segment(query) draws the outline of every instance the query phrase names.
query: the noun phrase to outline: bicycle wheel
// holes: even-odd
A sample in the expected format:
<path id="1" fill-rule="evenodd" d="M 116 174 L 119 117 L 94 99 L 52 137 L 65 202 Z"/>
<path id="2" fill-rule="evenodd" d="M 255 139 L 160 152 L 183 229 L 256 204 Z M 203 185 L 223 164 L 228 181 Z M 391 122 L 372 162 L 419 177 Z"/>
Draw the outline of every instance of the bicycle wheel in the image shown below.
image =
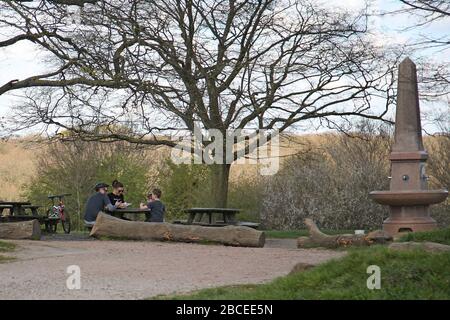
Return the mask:
<path id="1" fill-rule="evenodd" d="M 47 220 L 45 223 L 45 231 L 48 233 L 56 233 L 57 228 L 57 224 L 58 220 L 52 219 L 51 212 L 52 212 L 49 208 L 46 213 L 48 219 Z"/>
<path id="2" fill-rule="evenodd" d="M 71 226 L 70 217 L 68 214 L 64 212 L 61 216 L 61 222 L 63 229 L 66 234 L 69 234 L 71 230 Z"/>

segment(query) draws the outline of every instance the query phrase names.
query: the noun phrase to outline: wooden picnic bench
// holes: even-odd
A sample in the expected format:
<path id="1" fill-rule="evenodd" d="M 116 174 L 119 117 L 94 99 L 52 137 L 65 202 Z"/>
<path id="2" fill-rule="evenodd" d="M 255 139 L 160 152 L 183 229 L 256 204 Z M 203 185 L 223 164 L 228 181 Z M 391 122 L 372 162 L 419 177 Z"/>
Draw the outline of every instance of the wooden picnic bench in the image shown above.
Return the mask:
<path id="1" fill-rule="evenodd" d="M 9 209 L 10 211 L 10 215 L 22 215 L 24 214 L 24 210 L 23 206 L 30 205 L 31 205 L 31 202 L 27 201 L 2 201 L 0 204 L 2 206 L 9 206 L 3 208 L 2 211 L 5 209 Z"/>
<path id="2" fill-rule="evenodd" d="M 185 224 L 198 224 L 202 225 L 215 226 L 236 225 L 237 223 L 236 218 L 236 214 L 240 212 L 240 209 L 222 208 L 190 208 L 183 211 L 188 214 L 188 218 Z M 222 221 L 214 219 L 213 214 L 218 214 L 222 216 L 223 220 Z M 208 216 L 207 222 L 203 222 L 204 215 Z"/>
<path id="3" fill-rule="evenodd" d="M 131 208 L 126 208 L 122 209 L 114 209 L 116 210 L 112 211 L 112 215 L 118 214 L 122 214 L 126 213 L 131 214 L 143 214 L 150 213 L 150 211 L 149 209 Z"/>
<path id="4" fill-rule="evenodd" d="M 131 208 L 125 208 L 121 209 L 117 209 L 111 212 L 109 212 L 112 216 L 126 220 L 130 220 L 126 218 L 124 218 L 124 214 L 130 214 L 135 215 L 142 214 L 146 214 L 150 213 L 150 210 L 149 209 Z"/>
<path id="5" fill-rule="evenodd" d="M 29 209 L 31 212 L 33 216 L 38 216 L 39 214 L 38 209 L 42 207 L 43 206 L 33 205 L 26 205 L 22 206 L 23 209 L 26 210 L 24 209 Z"/>
<path id="6" fill-rule="evenodd" d="M 240 226 L 244 226 L 256 229 L 259 227 L 259 223 L 243 221 L 237 221 L 236 214 L 240 212 L 240 209 L 224 208 L 192 208 L 183 210 L 183 211 L 188 214 L 188 220 L 176 220 L 172 222 L 176 224 L 181 224 L 206 226 L 221 227 L 231 225 Z M 214 214 L 221 215 L 223 220 L 219 220 L 215 219 Z M 205 222 L 203 218 L 205 214 L 209 217 Z"/>
<path id="7" fill-rule="evenodd" d="M 37 219 L 41 224 L 47 222 L 48 218 L 45 216 L 40 216 L 38 210 L 42 206 L 32 205 L 27 201 L 2 201 L 0 204 L 0 222 L 14 222 L 34 220 Z M 3 215 L 3 211 L 6 209 L 10 210 L 9 211 L 9 215 Z M 26 210 L 30 210 L 31 214 L 26 215 Z"/>

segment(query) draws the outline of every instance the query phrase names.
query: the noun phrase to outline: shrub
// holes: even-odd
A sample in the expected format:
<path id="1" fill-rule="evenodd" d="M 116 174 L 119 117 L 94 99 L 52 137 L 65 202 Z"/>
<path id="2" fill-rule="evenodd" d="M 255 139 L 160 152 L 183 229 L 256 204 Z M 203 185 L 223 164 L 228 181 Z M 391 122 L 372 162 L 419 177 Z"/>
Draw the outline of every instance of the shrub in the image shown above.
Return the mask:
<path id="1" fill-rule="evenodd" d="M 371 190 L 388 190 L 388 156 L 390 148 L 390 137 L 384 129 L 376 132 L 372 126 L 366 124 L 352 137 L 343 134 L 339 135 L 330 135 L 327 143 L 306 153 L 297 155 L 287 160 L 282 169 L 277 175 L 267 178 L 265 182 L 265 194 L 261 214 L 261 220 L 266 228 L 281 229 L 299 229 L 304 227 L 303 222 L 304 218 L 309 217 L 315 220 L 322 228 L 333 229 L 366 229 L 379 228 L 383 220 L 388 214 L 387 209 L 373 202 L 368 195 Z"/>
<path id="2" fill-rule="evenodd" d="M 262 181 L 259 176 L 247 176 L 242 173 L 237 177 L 230 181 L 228 195 L 228 207 L 242 209 L 238 216 L 238 219 L 244 221 L 249 221 L 258 222 L 260 218 L 259 212 L 262 210 L 262 200 L 264 196 Z"/>
<path id="3" fill-rule="evenodd" d="M 212 191 L 211 180 L 211 173 L 208 165 L 193 164 L 175 164 L 169 159 L 160 170 L 157 180 L 163 191 L 163 201 L 166 206 L 166 220 L 170 220 L 186 218 L 186 214 L 183 213 L 183 209 L 194 207 L 209 207 L 214 206 L 213 199 L 211 196 Z M 260 180 L 256 176 L 246 176 L 243 174 L 238 178 L 230 181 L 228 195 L 228 207 L 243 209 L 238 218 L 242 220 L 258 221 L 262 194 Z"/>
<path id="4" fill-rule="evenodd" d="M 158 182 L 161 187 L 163 193 L 162 200 L 166 207 L 166 220 L 170 221 L 176 219 L 187 218 L 182 209 L 199 206 L 200 207 L 208 207 L 212 205 L 210 194 L 210 183 L 211 179 L 209 178 L 210 172 L 207 165 L 193 164 L 175 164 L 169 159 L 161 169 L 158 175 Z"/>
<path id="5" fill-rule="evenodd" d="M 322 228 L 335 229 L 367 229 L 380 228 L 383 220 L 388 214 L 388 207 L 376 204 L 367 196 L 371 190 L 389 190 L 389 156 L 391 140 L 388 130 L 382 128 L 377 130 L 369 123 L 363 123 L 353 137 L 342 134 L 338 135 L 332 134 L 328 135 L 325 144 L 310 146 L 307 152 L 293 156 L 285 162 L 283 168 L 277 175 L 265 179 L 264 197 L 261 212 L 261 220 L 266 228 L 285 229 L 302 229 L 305 216 L 314 219 Z M 424 144 L 430 155 L 427 168 L 430 176 L 429 188 L 448 188 L 450 184 L 450 136 L 445 133 L 439 136 L 426 138 Z M 450 225 L 450 201 L 448 200 L 438 205 L 431 206 L 431 214 L 441 227 Z"/>
<path id="6" fill-rule="evenodd" d="M 145 195 L 148 189 L 147 177 L 149 169 L 150 160 L 142 149 L 138 149 L 124 142 L 105 144 L 94 142 L 73 141 L 69 142 L 59 142 L 50 144 L 46 151 L 37 157 L 37 174 L 31 181 L 24 186 L 24 195 L 32 202 L 48 207 L 50 203 L 47 198 L 48 194 L 69 193 L 73 194 L 65 199 L 66 206 L 75 228 L 80 227 L 84 212 L 85 204 L 89 196 L 94 192 L 93 187 L 95 183 L 101 181 L 111 184 L 112 180 L 117 179 L 124 183 L 126 191 L 125 200 L 136 206 L 141 202 L 145 201 Z"/>
<path id="7" fill-rule="evenodd" d="M 426 140 L 426 147 L 429 153 L 428 167 L 429 177 L 430 175 L 429 187 L 435 189 L 450 188 L 450 135 L 449 133 L 434 137 Z M 438 224 L 442 227 L 450 225 L 450 199 L 448 198 L 442 203 L 431 206 L 431 214 L 433 218 L 437 220 Z"/>

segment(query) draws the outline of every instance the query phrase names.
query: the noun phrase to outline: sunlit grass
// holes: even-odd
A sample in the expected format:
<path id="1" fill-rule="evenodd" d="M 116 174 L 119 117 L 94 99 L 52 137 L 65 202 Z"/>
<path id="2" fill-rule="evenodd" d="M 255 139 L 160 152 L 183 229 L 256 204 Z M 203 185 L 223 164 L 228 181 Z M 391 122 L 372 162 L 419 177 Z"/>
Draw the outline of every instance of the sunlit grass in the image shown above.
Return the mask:
<path id="1" fill-rule="evenodd" d="M 260 285 L 251 285 L 229 286 L 202 290 L 187 294 L 170 296 L 158 296 L 157 299 L 237 299 L 241 300 L 266 299 L 383 299 L 391 300 L 400 299 L 450 299 L 450 253 L 432 254 L 417 250 L 405 252 L 392 251 L 385 247 L 374 247 L 351 250 L 347 256 L 341 259 L 331 261 L 309 270 L 278 278 L 269 283 Z M 367 288 L 367 268 L 371 265 L 378 265 L 381 270 L 381 289 L 371 290 Z"/>
<path id="2" fill-rule="evenodd" d="M 14 250 L 16 246 L 14 244 L 2 241 L 0 241 L 0 253 L 6 252 L 10 252 Z M 0 263 L 9 261 L 13 260 L 13 258 L 5 256 L 4 256 L 0 254 Z"/>
<path id="3" fill-rule="evenodd" d="M 408 233 L 402 236 L 402 237 L 398 240 L 403 242 L 406 241 L 413 241 L 417 242 L 428 241 L 435 242 L 443 244 L 450 245 L 450 227 L 447 227 L 449 228 L 434 230 L 435 231 L 420 232 Z"/>

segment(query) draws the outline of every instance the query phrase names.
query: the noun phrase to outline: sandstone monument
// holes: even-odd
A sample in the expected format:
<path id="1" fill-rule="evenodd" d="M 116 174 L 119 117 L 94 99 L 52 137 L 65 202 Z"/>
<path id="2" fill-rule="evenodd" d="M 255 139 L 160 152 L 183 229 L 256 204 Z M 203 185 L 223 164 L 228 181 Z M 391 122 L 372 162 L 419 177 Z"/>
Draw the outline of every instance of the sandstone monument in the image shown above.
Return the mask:
<path id="1" fill-rule="evenodd" d="M 423 146 L 416 69 L 416 65 L 408 57 L 399 65 L 397 100 L 394 143 L 390 154 L 391 168 L 390 191 L 372 191 L 369 196 L 378 203 L 390 206 L 390 216 L 384 221 L 383 230 L 392 235 L 407 231 L 424 231 L 436 228 L 436 221 L 429 216 L 429 206 L 444 201 L 448 195 L 448 190 L 428 190 L 428 177 L 425 172 L 425 165 L 428 155 Z"/>

